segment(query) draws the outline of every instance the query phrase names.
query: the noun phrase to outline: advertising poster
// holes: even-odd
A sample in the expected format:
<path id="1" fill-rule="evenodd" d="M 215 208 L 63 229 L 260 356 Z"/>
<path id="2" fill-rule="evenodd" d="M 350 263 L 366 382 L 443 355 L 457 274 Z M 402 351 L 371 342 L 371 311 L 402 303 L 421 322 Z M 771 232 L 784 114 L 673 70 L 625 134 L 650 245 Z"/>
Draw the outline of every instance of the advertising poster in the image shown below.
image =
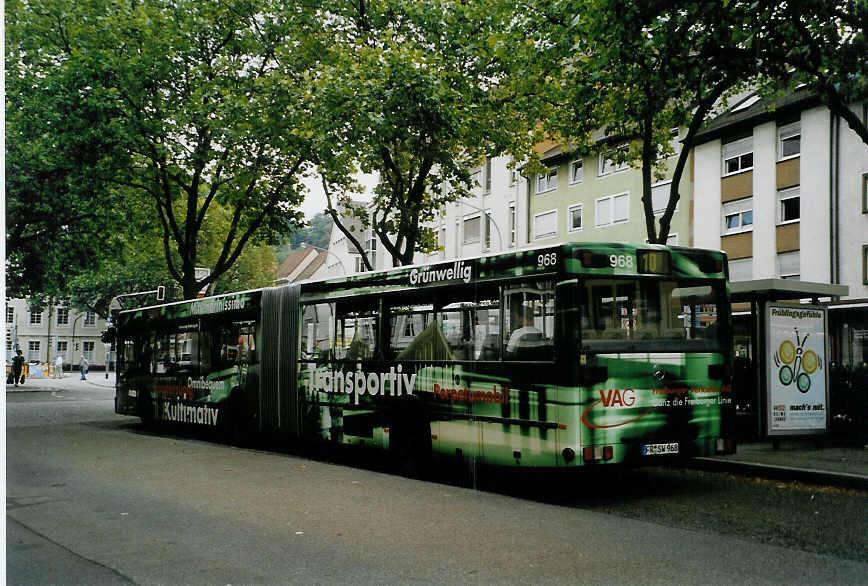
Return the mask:
<path id="1" fill-rule="evenodd" d="M 792 435 L 822 433 L 827 431 L 828 411 L 827 308 L 814 306 L 774 303 L 767 305 L 768 340 L 766 361 L 767 377 L 767 427 L 769 435 Z"/>

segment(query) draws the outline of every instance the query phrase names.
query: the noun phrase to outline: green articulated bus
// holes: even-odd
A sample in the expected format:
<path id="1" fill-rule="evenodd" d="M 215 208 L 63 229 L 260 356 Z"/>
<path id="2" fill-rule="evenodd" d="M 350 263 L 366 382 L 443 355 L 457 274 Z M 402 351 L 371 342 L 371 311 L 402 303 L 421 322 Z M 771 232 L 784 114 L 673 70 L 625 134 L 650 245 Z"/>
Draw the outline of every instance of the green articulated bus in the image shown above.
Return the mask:
<path id="1" fill-rule="evenodd" d="M 269 441 L 381 447 L 406 465 L 417 465 L 434 456 L 452 456 L 495 465 L 539 467 L 568 467 L 650 463 L 731 451 L 730 316 L 726 257 L 722 252 L 653 245 L 577 243 L 408 267 L 122 311 L 117 316 L 118 370 L 115 411 L 145 420 L 212 429 L 231 438 L 261 437 Z"/>

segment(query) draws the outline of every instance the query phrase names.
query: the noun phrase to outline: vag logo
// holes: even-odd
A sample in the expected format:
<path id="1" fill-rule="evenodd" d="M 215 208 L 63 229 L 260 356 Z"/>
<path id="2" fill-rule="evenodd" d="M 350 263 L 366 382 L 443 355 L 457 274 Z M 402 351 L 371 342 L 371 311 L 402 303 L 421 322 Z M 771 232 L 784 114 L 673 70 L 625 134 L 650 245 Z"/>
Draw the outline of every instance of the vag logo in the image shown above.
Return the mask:
<path id="1" fill-rule="evenodd" d="M 614 428 L 629 424 L 639 420 L 652 411 L 650 406 L 637 415 L 621 421 L 612 422 L 607 414 L 614 411 L 636 407 L 636 393 L 633 388 L 626 389 L 598 389 L 600 399 L 595 401 L 584 410 L 581 417 L 582 423 L 589 428 L 598 429 Z M 596 414 L 603 420 L 599 422 L 591 420 L 592 416 L 599 405 L 603 406 L 602 410 L 597 409 Z"/>
<path id="2" fill-rule="evenodd" d="M 630 407 L 634 406 L 636 401 L 635 392 L 631 387 L 623 390 L 615 389 L 599 390 L 600 400 L 605 408 L 609 408 Z"/>

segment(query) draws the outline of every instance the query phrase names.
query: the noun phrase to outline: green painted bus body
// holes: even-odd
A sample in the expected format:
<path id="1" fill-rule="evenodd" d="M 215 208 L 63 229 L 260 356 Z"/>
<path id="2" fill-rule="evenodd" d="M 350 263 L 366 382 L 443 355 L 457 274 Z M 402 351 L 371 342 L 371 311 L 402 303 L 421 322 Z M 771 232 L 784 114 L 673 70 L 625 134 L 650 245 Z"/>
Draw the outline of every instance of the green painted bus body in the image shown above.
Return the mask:
<path id="1" fill-rule="evenodd" d="M 406 267 L 299 285 L 297 325 L 266 336 L 261 326 L 266 314 L 263 290 L 122 312 L 119 317 L 119 339 L 124 343 L 181 325 L 202 332 L 220 322 L 255 326 L 255 358 L 218 371 L 148 373 L 127 368 L 118 378 L 116 412 L 184 424 L 235 426 L 304 442 L 371 446 L 395 450 L 417 430 L 424 435 L 423 449 L 435 455 L 468 458 L 497 465 L 550 467 L 657 462 L 660 457 L 713 455 L 718 440 L 727 436 L 732 403 L 728 378 L 730 315 L 724 253 L 672 247 L 589 243 L 558 246 L 418 267 Z M 496 308 L 500 353 L 496 360 L 482 359 L 477 342 L 476 355 L 457 358 L 448 346 L 445 321 L 434 319 L 407 344 L 416 354 L 386 352 L 390 312 L 403 303 L 436 304 L 439 296 L 499 290 Z M 537 318 L 552 322 L 550 355 L 543 359 L 509 359 L 505 349 L 506 294 L 526 283 L 544 283 L 553 291 L 551 307 L 538 308 Z M 343 340 L 330 321 L 330 349 L 304 348 L 304 308 L 320 308 L 369 307 L 388 311 L 377 321 L 376 345 L 369 355 L 352 354 L 360 336 Z M 682 327 L 667 329 L 643 315 L 658 309 L 653 302 L 670 294 L 674 300 L 668 307 Z M 589 309 L 593 303 L 604 308 L 611 327 L 594 331 L 582 321 L 601 318 Z M 289 402 L 296 406 L 300 423 L 294 426 L 270 412 Z M 653 339 L 641 339 L 644 325 L 655 326 Z M 270 372 L 286 368 L 290 359 L 294 365 L 290 375 Z M 703 315 L 703 307 L 713 307 L 715 315 Z"/>

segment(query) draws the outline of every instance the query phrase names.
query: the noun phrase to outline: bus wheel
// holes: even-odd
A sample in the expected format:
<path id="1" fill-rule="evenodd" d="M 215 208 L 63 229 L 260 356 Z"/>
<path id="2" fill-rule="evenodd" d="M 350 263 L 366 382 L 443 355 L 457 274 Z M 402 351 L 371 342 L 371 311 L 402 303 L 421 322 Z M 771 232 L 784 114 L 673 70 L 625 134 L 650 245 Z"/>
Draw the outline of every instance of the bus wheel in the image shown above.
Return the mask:
<path id="1" fill-rule="evenodd" d="M 392 454 L 398 470 L 402 475 L 413 478 L 421 478 L 429 471 L 431 460 L 431 438 L 430 423 L 422 417 L 414 417 L 395 422 L 392 427 L 391 438 Z"/>
<path id="2" fill-rule="evenodd" d="M 249 447 L 251 440 L 249 425 L 250 423 L 245 404 L 243 392 L 241 389 L 235 389 L 232 393 L 228 402 L 229 410 L 228 432 L 226 440 L 229 444 L 241 447 Z"/>
<path id="3" fill-rule="evenodd" d="M 153 427 L 154 423 L 154 415 L 153 402 L 149 392 L 140 392 L 138 399 L 138 403 L 137 408 L 139 417 L 144 427 L 149 428 Z"/>

